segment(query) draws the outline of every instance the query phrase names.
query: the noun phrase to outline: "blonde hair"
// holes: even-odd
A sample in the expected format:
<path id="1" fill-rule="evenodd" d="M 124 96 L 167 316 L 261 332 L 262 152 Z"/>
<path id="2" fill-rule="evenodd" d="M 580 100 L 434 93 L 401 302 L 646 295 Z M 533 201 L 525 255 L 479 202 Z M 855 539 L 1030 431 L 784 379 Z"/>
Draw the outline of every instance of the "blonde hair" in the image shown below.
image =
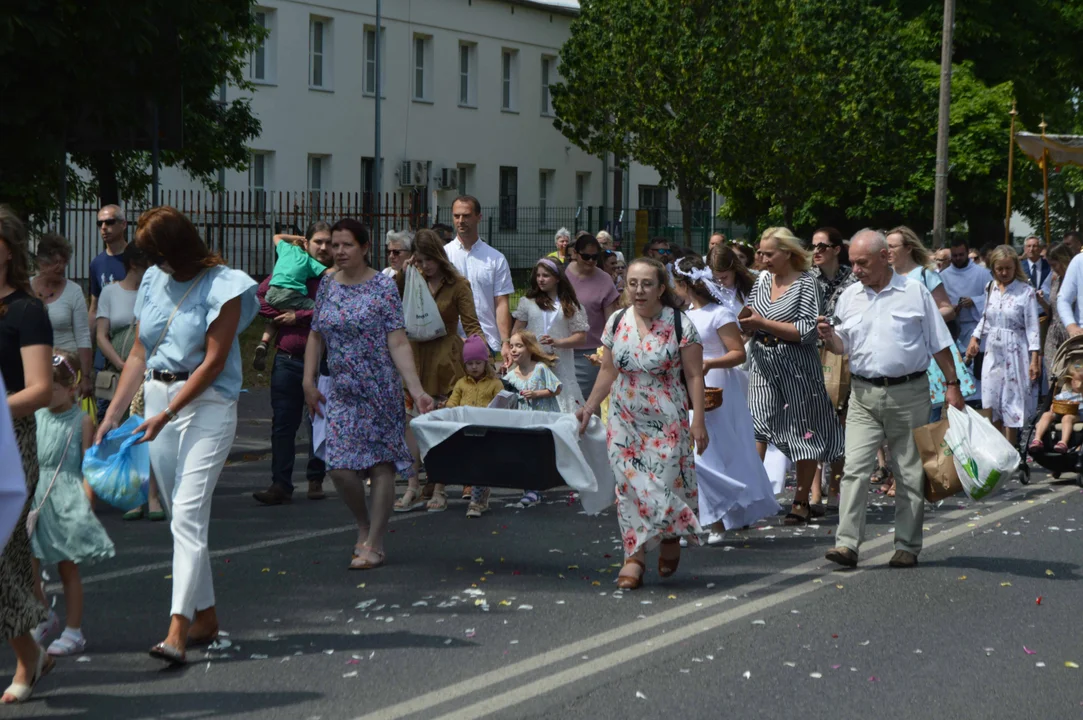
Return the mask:
<path id="1" fill-rule="evenodd" d="M 536 335 L 532 332 L 523 330 L 512 334 L 511 339 L 518 335 L 526 349 L 530 354 L 532 359 L 551 367 L 559 360 L 557 355 L 545 353 L 542 349 Z"/>
<path id="2" fill-rule="evenodd" d="M 770 227 L 764 231 L 760 238 L 761 247 L 764 241 L 772 239 L 777 243 L 779 250 L 789 253 L 791 266 L 797 271 L 808 271 L 812 265 L 812 258 L 811 253 L 804 249 L 799 239 L 786 227 Z"/>
<path id="3" fill-rule="evenodd" d="M 1025 283 L 1030 280 L 1023 270 L 1021 261 L 1017 253 L 1011 246 L 1005 245 L 999 245 L 989 252 L 986 262 L 990 272 L 994 271 L 996 263 L 1003 260 L 1009 260 L 1013 262 L 1015 269 L 1014 279 Z"/>
<path id="4" fill-rule="evenodd" d="M 52 375 L 53 382 L 69 389 L 75 387 L 79 377 L 80 363 L 77 357 L 71 352 L 54 347 L 52 359 L 53 366 Z"/>
<path id="5" fill-rule="evenodd" d="M 886 233 L 885 238 L 893 234 L 899 234 L 903 239 L 903 245 L 910 249 L 911 257 L 918 266 L 928 268 L 934 268 L 935 259 L 932 254 L 924 245 L 915 232 L 907 226 L 897 226 Z"/>

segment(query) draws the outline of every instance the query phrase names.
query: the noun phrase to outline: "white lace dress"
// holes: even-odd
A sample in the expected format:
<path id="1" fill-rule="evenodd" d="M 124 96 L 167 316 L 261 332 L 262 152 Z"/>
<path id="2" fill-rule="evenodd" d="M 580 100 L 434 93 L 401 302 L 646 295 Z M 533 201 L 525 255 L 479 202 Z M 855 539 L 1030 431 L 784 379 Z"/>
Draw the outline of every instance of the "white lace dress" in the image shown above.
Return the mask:
<path id="1" fill-rule="evenodd" d="M 560 307 L 559 302 L 553 301 L 557 309 L 550 311 L 543 311 L 534 300 L 524 297 L 519 302 L 513 314 L 514 318 L 526 324 L 525 330 L 533 333 L 538 337 L 548 335 L 554 339 L 564 339 L 577 332 L 587 331 L 589 327 L 586 312 L 580 304 L 571 317 L 566 317 Z M 553 369 L 563 388 L 558 400 L 562 412 L 575 412 L 584 402 L 576 377 L 574 363 L 573 350 L 569 348 L 554 348 L 550 346 L 543 346 L 544 351 L 556 354 L 559 360 Z"/>

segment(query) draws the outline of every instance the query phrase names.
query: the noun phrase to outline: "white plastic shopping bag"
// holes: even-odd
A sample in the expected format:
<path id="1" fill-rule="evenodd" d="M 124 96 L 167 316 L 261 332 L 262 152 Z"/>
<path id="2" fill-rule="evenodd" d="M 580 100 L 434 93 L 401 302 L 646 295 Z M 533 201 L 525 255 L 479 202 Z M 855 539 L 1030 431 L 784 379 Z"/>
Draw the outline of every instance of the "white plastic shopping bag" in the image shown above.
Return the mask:
<path id="1" fill-rule="evenodd" d="M 1005 437 L 982 415 L 967 405 L 964 412 L 949 405 L 948 410 L 948 429 L 945 434 L 945 440 L 952 453 L 957 473 L 965 493 L 973 500 L 981 500 L 992 492 L 1002 480 L 1009 478 L 1021 463 L 1019 453 Z"/>
<path id="2" fill-rule="evenodd" d="M 410 340 L 421 342 L 435 339 L 446 335 L 446 328 L 435 301 L 424 278 L 414 266 L 407 266 L 404 270 L 406 275 L 403 305 L 405 320 L 405 331 Z"/>

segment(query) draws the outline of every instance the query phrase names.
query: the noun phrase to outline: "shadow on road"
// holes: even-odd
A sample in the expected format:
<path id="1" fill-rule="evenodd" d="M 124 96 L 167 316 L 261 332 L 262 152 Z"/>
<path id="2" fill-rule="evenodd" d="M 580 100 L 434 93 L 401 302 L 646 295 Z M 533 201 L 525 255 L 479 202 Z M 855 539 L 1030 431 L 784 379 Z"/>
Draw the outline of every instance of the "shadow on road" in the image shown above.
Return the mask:
<path id="1" fill-rule="evenodd" d="M 44 698 L 41 702 L 48 708 L 58 711 L 83 711 L 83 716 L 116 720 L 140 720 L 146 718 L 174 716 L 178 709 L 183 709 L 183 716 L 205 718 L 233 716 L 263 709 L 280 708 L 320 699 L 321 694 L 309 692 L 202 692 L 145 696 L 99 694 L 67 694 Z"/>

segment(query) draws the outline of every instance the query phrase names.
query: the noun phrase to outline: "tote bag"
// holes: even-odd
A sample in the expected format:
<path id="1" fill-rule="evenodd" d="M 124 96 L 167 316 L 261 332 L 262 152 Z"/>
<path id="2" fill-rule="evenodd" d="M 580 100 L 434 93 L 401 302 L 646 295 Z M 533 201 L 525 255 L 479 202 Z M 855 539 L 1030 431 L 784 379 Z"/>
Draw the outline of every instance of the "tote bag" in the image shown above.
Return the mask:
<path id="1" fill-rule="evenodd" d="M 409 339 L 418 342 L 428 341 L 447 335 L 446 327 L 440 315 L 439 310 L 425 280 L 413 266 L 407 266 L 404 271 L 406 275 L 403 302 L 406 335 Z"/>

